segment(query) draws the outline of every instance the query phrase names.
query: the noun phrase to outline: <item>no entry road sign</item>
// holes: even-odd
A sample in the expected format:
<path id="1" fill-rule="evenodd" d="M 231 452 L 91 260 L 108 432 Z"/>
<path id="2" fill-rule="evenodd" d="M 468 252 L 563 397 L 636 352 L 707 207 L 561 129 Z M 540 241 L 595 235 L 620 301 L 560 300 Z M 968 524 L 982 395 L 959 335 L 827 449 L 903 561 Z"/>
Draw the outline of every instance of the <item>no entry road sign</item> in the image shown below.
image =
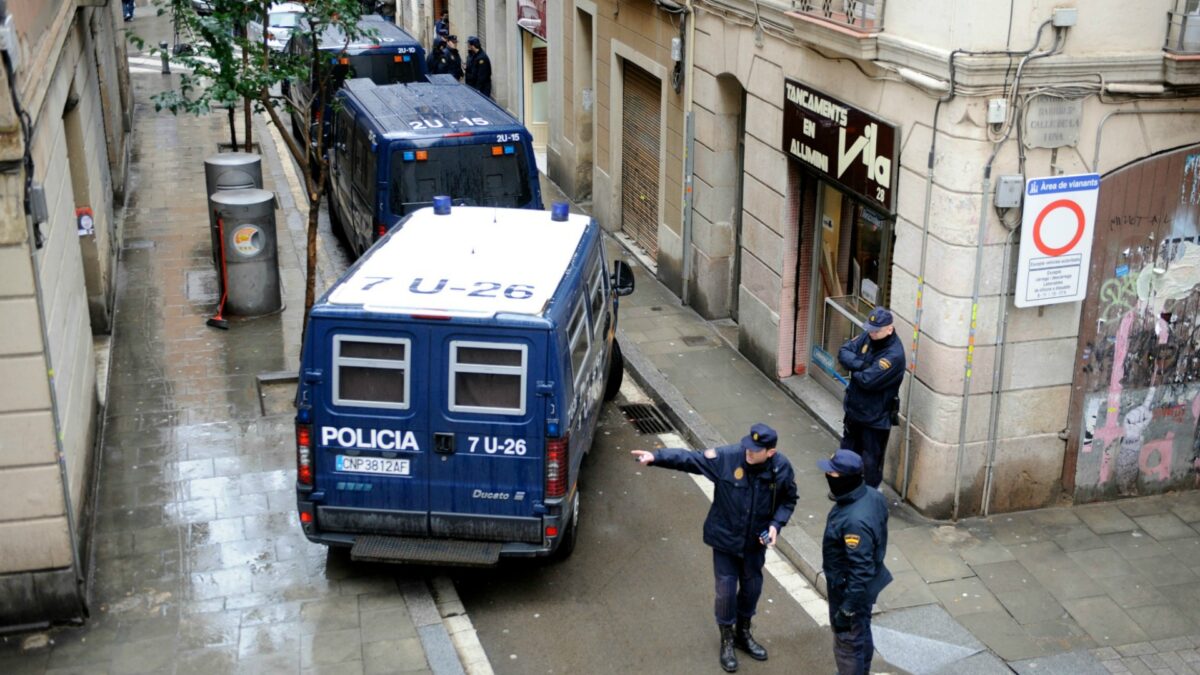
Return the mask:
<path id="1" fill-rule="evenodd" d="M 1026 180 L 1015 303 L 1019 308 L 1076 301 L 1083 299 L 1086 290 L 1095 215 L 1100 179 L 1099 174 L 1080 174 L 1031 179 Z"/>

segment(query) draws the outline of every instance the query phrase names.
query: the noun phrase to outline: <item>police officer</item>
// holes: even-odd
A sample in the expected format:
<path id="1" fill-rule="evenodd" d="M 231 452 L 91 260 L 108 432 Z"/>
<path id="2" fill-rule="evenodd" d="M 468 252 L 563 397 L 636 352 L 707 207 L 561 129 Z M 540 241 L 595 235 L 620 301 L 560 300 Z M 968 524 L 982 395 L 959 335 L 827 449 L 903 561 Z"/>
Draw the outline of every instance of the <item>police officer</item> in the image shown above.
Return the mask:
<path id="1" fill-rule="evenodd" d="M 864 333 L 848 341 L 841 347 L 838 357 L 840 364 L 850 372 L 850 380 L 844 396 L 844 432 L 840 447 L 854 451 L 862 455 L 865 483 L 871 487 L 878 488 L 882 481 L 882 465 L 893 421 L 893 413 L 898 410 L 898 393 L 905 369 L 904 347 L 894 332 L 892 313 L 887 308 L 877 307 L 868 316 Z"/>
<path id="2" fill-rule="evenodd" d="M 441 66 L 445 44 L 445 39 L 440 35 L 434 38 L 432 49 L 431 49 L 427 56 L 427 74 L 432 75 L 439 74 Z"/>
<path id="3" fill-rule="evenodd" d="M 738 666 L 735 646 L 759 661 L 768 659 L 767 650 L 754 640 L 750 625 L 762 588 L 766 548 L 774 546 L 779 532 L 791 517 L 798 499 L 792 466 L 785 456 L 776 454 L 777 433 L 761 422 L 752 426 L 749 434 L 738 444 L 695 452 L 684 449 L 662 449 L 653 453 L 639 450 L 631 451 L 639 462 L 701 475 L 715 483 L 715 496 L 704 525 L 703 541 L 712 548 L 716 586 L 715 613 L 721 636 L 719 660 L 725 672 L 735 672 Z"/>
<path id="4" fill-rule="evenodd" d="M 476 36 L 469 36 L 468 41 L 468 59 L 466 65 L 465 82 L 486 96 L 491 97 L 491 64 L 486 53 L 482 48 L 480 39 Z"/>
<path id="5" fill-rule="evenodd" d="M 451 74 L 460 82 L 463 78 L 463 66 L 461 56 L 457 48 L 457 35 L 450 35 L 445 38 L 445 44 L 442 54 L 439 72 L 445 74 Z"/>
<path id="6" fill-rule="evenodd" d="M 435 21 L 434 30 L 435 36 L 443 37 L 449 34 L 449 29 L 448 12 L 443 11 L 439 19 Z"/>
<path id="7" fill-rule="evenodd" d="M 819 460 L 817 465 L 824 472 L 835 504 L 828 514 L 822 547 L 822 565 L 826 580 L 831 625 L 834 633 L 834 653 L 839 675 L 863 675 L 869 672 L 874 649 L 870 626 L 871 608 L 883 588 L 893 580 L 884 563 L 887 541 L 887 499 L 879 492 L 864 485 L 862 457 L 850 450 L 838 449 L 830 459 Z"/>

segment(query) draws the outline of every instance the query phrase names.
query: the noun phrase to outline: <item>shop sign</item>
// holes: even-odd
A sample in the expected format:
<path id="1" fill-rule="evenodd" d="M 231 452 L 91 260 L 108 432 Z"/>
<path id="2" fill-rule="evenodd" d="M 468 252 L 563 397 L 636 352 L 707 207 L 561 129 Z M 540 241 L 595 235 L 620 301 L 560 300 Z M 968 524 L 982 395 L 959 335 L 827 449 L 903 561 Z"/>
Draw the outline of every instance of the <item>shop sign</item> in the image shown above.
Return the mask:
<path id="1" fill-rule="evenodd" d="M 851 106 L 791 79 L 786 79 L 783 115 L 783 151 L 809 169 L 827 177 L 890 213 L 894 213 L 898 142 L 897 128 L 867 112 Z"/>
<path id="2" fill-rule="evenodd" d="M 1027 148 L 1055 148 L 1078 145 L 1082 116 L 1082 99 L 1072 100 L 1049 96 L 1036 96 L 1031 98 L 1024 116 L 1024 127 L 1023 142 Z"/>
<path id="3" fill-rule="evenodd" d="M 1100 178 L 1098 174 L 1079 174 L 1027 179 L 1025 190 L 1015 303 L 1019 307 L 1029 307 L 1082 300 L 1086 293 Z"/>

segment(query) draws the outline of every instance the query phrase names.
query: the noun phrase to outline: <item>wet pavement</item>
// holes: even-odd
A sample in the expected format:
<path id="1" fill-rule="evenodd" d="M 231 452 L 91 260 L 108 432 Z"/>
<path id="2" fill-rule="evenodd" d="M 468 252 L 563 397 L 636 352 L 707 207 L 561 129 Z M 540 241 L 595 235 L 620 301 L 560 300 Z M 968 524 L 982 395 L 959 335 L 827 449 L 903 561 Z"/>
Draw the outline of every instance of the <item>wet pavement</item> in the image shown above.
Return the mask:
<path id="1" fill-rule="evenodd" d="M 260 383 L 259 373 L 297 369 L 303 300 L 302 253 L 293 242 L 304 230 L 303 213 L 294 207 L 271 142 L 264 143 L 267 189 L 279 192 L 285 208 L 277 212 L 280 235 L 280 262 L 286 308 L 273 316 L 232 322 L 228 332 L 205 326 L 217 296 L 205 202 L 203 162 L 229 137 L 224 116 L 193 117 L 156 113 L 148 98 L 168 80 L 135 68 L 133 81 L 137 100 L 131 195 L 125 214 L 108 397 L 94 530 L 90 614 L 87 625 L 6 639 L 0 649 L 0 673 L 90 673 L 463 672 L 425 577 L 391 567 L 351 564 L 346 553 L 311 544 L 301 535 L 295 509 L 293 426 L 288 402 L 295 385 Z M 322 240 L 324 286 L 347 264 L 325 227 Z M 170 26 L 158 18 L 136 18 L 133 28 L 154 43 Z"/>

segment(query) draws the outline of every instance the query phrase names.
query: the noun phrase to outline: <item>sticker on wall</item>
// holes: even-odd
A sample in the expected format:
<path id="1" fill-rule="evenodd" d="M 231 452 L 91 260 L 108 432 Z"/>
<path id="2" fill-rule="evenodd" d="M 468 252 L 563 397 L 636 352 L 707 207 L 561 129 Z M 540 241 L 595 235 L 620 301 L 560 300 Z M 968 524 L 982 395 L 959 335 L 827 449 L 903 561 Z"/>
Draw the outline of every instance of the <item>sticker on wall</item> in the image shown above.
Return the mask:
<path id="1" fill-rule="evenodd" d="M 235 230 L 233 237 L 233 245 L 236 252 L 241 255 L 247 257 L 251 257 L 256 255 L 262 251 L 264 238 L 261 229 L 255 225 L 245 225 Z"/>
<path id="2" fill-rule="evenodd" d="M 80 207 L 75 210 L 75 214 L 77 219 L 77 231 L 79 236 L 95 235 L 94 217 L 93 210 L 89 207 Z"/>

